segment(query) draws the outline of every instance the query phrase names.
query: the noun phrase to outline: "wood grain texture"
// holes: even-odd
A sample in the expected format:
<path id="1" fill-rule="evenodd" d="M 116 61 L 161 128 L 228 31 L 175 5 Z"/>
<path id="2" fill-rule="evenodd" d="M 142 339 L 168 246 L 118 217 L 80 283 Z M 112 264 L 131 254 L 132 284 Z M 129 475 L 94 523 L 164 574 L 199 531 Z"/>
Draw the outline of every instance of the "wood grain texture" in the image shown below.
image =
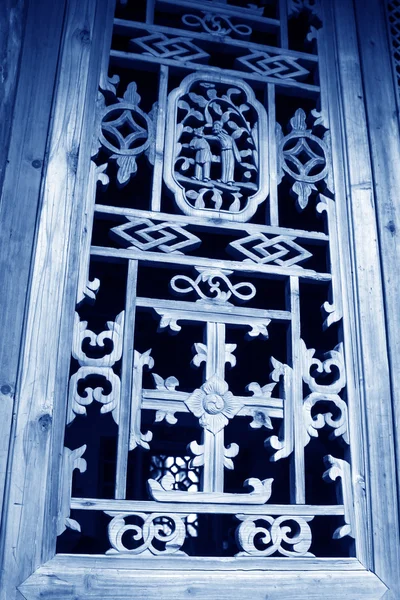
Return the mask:
<path id="1" fill-rule="evenodd" d="M 75 598 L 82 600 L 104 600 L 108 598 L 115 600 L 158 600 L 182 600 L 194 597 L 199 600 L 207 600 L 214 597 L 223 600 L 242 600 L 247 597 L 256 600 L 321 600 L 337 600 L 343 596 L 350 600 L 379 600 L 387 589 L 375 575 L 367 571 L 318 571 L 317 573 L 296 571 L 253 571 L 221 572 L 181 571 L 177 570 L 153 572 L 151 578 L 146 570 L 124 570 L 116 569 L 79 567 L 71 564 L 57 564 L 57 559 L 42 567 L 19 588 L 26 600 L 40 600 L 41 590 L 46 589 L 46 600 L 68 600 Z"/>
<path id="2" fill-rule="evenodd" d="M 48 147 L 48 162 L 45 170 L 35 252 L 32 262 L 32 282 L 30 291 L 25 339 L 21 351 L 21 364 L 17 387 L 18 412 L 15 429 L 6 520 L 0 554 L 3 560 L 2 568 L 6 576 L 1 587 L 0 598 L 15 599 L 16 586 L 33 572 L 37 567 L 55 553 L 55 520 L 53 516 L 57 511 L 57 495 L 51 492 L 58 486 L 59 460 L 63 438 L 62 423 L 65 418 L 65 394 L 69 358 L 63 349 L 64 342 L 71 348 L 73 306 L 76 298 L 77 270 L 77 246 L 70 241 L 75 239 L 83 205 L 76 201 L 85 191 L 89 159 L 84 153 L 80 154 L 80 147 L 89 148 L 92 130 L 83 128 L 85 102 L 89 104 L 92 113 L 98 85 L 101 52 L 94 51 L 104 32 L 104 22 L 99 18 L 102 29 L 96 27 L 95 14 L 106 10 L 106 3 L 97 4 L 92 0 L 77 1 L 69 0 L 62 39 L 63 49 L 59 59 L 58 82 Z M 60 13 L 60 4 L 41 3 L 36 16 L 43 31 L 42 38 L 48 38 L 50 26 L 46 24 L 46 14 Z M 29 107 L 32 98 L 25 88 L 25 101 Z M 26 169 L 21 164 L 21 171 L 26 175 Z M 42 126 L 48 124 L 48 114 Z"/>
<path id="3" fill-rule="evenodd" d="M 0 348 L 0 519 L 2 506 L 14 405 L 14 399 L 26 298 L 29 280 L 30 262 L 34 241 L 42 173 L 55 77 L 63 14 L 63 0 L 56 6 L 48 0 L 40 0 L 30 3 L 27 12 L 27 25 L 25 29 L 19 77 L 17 81 L 18 49 L 22 32 L 22 2 L 1 2 L 0 12 L 2 27 L 0 34 L 0 44 L 3 91 L 0 95 L 0 111 L 2 123 L 0 130 L 0 146 L 8 167 L 0 177 L 0 189 L 2 184 L 0 207 L 1 234 L 0 239 L 0 312 L 4 326 Z M 15 99 L 14 121 L 11 129 L 11 105 Z M 7 154 L 7 140 L 11 130 L 11 137 Z M 4 30 L 8 22 L 10 29 Z M 46 45 L 41 41 L 46 37 Z"/>
<path id="4" fill-rule="evenodd" d="M 327 49 L 335 61 L 337 79 L 335 83 L 335 68 L 329 74 L 330 86 L 338 86 L 340 97 L 340 110 L 343 118 L 342 141 L 338 129 L 332 137 L 334 148 L 334 169 L 337 186 L 339 221 L 344 224 L 348 219 L 350 226 L 350 240 L 346 242 L 342 232 L 339 244 L 345 271 L 355 274 L 352 280 L 348 277 L 343 281 L 346 320 L 344 326 L 346 348 L 354 353 L 356 360 L 349 362 L 346 370 L 352 379 L 348 383 L 350 398 L 350 438 L 360 440 L 358 452 L 352 452 L 352 472 L 356 517 L 356 539 L 362 540 L 361 530 L 366 519 L 365 508 L 367 503 L 374 542 L 368 547 L 358 543 L 357 549 L 360 560 L 376 573 L 391 591 L 387 598 L 398 598 L 400 577 L 398 505 L 396 490 L 391 393 L 381 274 L 381 259 L 379 251 L 372 173 L 369 158 L 369 145 L 361 79 L 353 7 L 344 0 L 340 0 L 334 4 L 332 15 L 327 4 L 324 21 L 330 27 L 335 24 L 336 49 Z M 349 167 L 343 170 L 343 163 L 338 163 L 338 149 L 344 138 Z M 362 450 L 367 436 L 368 444 L 364 457 Z M 333 102 L 330 109 L 333 113 L 339 109 Z M 342 194 L 346 189 L 346 204 Z"/>
<path id="5" fill-rule="evenodd" d="M 400 314 L 398 301 L 400 252 L 400 136 L 396 92 L 389 74 L 391 66 L 390 48 L 388 44 L 384 3 L 376 0 L 367 0 L 363 2 L 355 1 L 358 29 L 358 37 L 365 94 L 366 110 L 371 154 L 379 240 L 383 278 L 386 324 L 388 337 L 389 359 L 392 387 L 392 402 L 395 424 L 395 437 L 397 461 L 396 470 L 400 487 L 400 470 L 399 466 L 400 448 L 400 363 L 398 359 L 400 352 Z"/>
<path id="6" fill-rule="evenodd" d="M 0 96 L 0 113 L 3 125 L 0 129 L 0 148 L 2 148 L 2 154 L 0 160 L 0 189 L 1 191 L 6 165 L 7 153 L 14 107 L 15 96 L 17 87 L 19 71 L 20 57 L 23 39 L 27 2 L 24 0 L 4 0 L 0 6 L 0 80 L 2 88 Z"/>

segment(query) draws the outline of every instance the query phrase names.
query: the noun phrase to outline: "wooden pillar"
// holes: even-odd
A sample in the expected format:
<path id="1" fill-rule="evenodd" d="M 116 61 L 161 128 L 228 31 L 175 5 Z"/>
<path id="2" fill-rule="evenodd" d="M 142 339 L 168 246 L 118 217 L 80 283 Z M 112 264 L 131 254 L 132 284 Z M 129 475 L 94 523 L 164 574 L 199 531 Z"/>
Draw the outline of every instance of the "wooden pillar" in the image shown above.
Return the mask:
<path id="1" fill-rule="evenodd" d="M 2 125 L 0 129 L 0 188 L 1 192 L 0 207 L 0 311 L 2 326 L 2 337 L 0 345 L 0 519 L 2 511 L 4 488 L 7 469 L 15 390 L 26 299 L 28 293 L 30 265 L 34 242 L 42 176 L 45 160 L 46 145 L 54 87 L 64 10 L 64 0 L 32 0 L 28 2 L 7 0 L 0 3 L 0 37 L 1 83 L 4 87 L 0 96 L 0 117 Z M 24 28 L 24 32 L 19 75 L 18 79 L 19 49 Z M 24 9 L 26 9 L 26 27 L 23 28 Z"/>
<path id="2" fill-rule="evenodd" d="M 400 138 L 398 109 L 396 96 L 397 92 L 392 76 L 391 51 L 386 19 L 385 4 L 382 0 L 355 0 L 358 39 L 361 61 L 372 166 L 377 221 L 383 280 L 386 324 L 388 340 L 388 349 L 392 390 L 392 401 L 396 443 L 398 488 L 400 491 L 400 359 L 400 305 L 399 301 L 400 279 Z"/>

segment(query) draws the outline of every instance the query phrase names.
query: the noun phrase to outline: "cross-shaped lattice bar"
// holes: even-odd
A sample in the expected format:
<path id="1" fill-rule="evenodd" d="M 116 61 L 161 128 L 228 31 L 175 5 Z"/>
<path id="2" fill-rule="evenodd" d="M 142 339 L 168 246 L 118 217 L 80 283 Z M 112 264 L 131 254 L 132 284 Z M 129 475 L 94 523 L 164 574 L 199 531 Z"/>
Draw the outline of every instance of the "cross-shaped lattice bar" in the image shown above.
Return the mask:
<path id="1" fill-rule="evenodd" d="M 269 479 L 264 488 L 261 481 L 253 494 L 224 494 L 224 467 L 233 468 L 231 458 L 237 454 L 239 447 L 235 444 L 228 448 L 224 447 L 224 427 L 230 418 L 238 416 L 251 416 L 261 424 L 271 417 L 282 419 L 284 415 L 284 399 L 271 397 L 271 385 L 266 388 L 253 387 L 253 396 L 235 396 L 228 391 L 225 381 L 225 364 L 235 365 L 235 358 L 232 352 L 236 346 L 226 343 L 226 324 L 232 324 L 250 327 L 250 335 L 268 335 L 267 328 L 271 320 L 287 321 L 291 319 L 291 313 L 286 311 L 269 311 L 257 309 L 235 307 L 233 313 L 231 304 L 220 305 L 137 298 L 137 307 L 152 308 L 161 318 L 161 324 L 176 331 L 181 328 L 177 321 L 198 321 L 206 323 L 206 344 L 195 344 L 196 352 L 193 362 L 198 367 L 205 361 L 205 381 L 202 387 L 192 393 L 177 391 L 174 386 L 160 386 L 156 390 L 142 389 L 142 370 L 145 364 L 153 366 L 149 353 L 141 354 L 135 352 L 135 372 L 131 414 L 131 449 L 137 445 L 147 445 L 149 438 L 140 429 L 141 410 L 151 409 L 172 417 L 176 413 L 193 412 L 203 425 L 202 444 L 191 443 L 191 451 L 198 456 L 197 464 L 203 466 L 202 493 L 203 502 L 208 498 L 214 502 L 236 501 L 263 503 L 269 498 L 271 484 Z M 150 490 L 154 498 L 161 501 L 199 501 L 197 494 L 173 490 L 163 489 L 159 482 L 151 481 Z M 220 413 L 216 404 L 223 395 L 227 408 Z M 202 411 L 202 402 L 211 402 L 210 412 Z M 226 423 L 221 425 L 220 419 Z"/>

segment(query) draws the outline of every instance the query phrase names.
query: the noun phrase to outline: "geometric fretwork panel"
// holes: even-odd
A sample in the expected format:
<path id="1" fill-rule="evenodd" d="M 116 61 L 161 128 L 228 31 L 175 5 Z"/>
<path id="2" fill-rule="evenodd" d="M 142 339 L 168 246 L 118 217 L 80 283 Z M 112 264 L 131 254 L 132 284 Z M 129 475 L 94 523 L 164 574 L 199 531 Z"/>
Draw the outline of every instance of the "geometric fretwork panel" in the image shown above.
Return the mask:
<path id="1" fill-rule="evenodd" d="M 129 1 L 118 5 L 108 73 L 102 70 L 97 104 L 84 231 L 73 342 L 58 523 L 59 551 L 130 556 L 133 561 L 168 555 L 182 561 L 201 556 L 218 569 L 223 558 L 267 568 L 268 560 L 352 556 L 356 526 L 351 480 L 351 397 L 348 384 L 348 360 L 343 332 L 343 310 L 336 197 L 334 192 L 330 133 L 324 77 L 314 77 L 319 69 L 320 16 L 313 2 L 278 2 L 192 2 L 158 0 L 142 4 Z"/>

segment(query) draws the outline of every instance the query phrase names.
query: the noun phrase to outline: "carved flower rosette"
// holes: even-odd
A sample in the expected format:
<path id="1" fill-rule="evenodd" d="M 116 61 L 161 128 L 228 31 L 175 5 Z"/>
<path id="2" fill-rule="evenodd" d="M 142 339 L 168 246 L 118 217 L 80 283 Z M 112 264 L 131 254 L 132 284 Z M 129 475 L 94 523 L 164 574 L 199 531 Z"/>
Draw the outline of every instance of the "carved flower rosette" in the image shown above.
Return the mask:
<path id="1" fill-rule="evenodd" d="M 176 203 L 184 214 L 244 222 L 250 219 L 268 195 L 267 149 L 268 125 L 266 110 L 256 99 L 252 90 L 244 81 L 222 76 L 215 77 L 209 73 L 198 73 L 187 76 L 178 88 L 169 94 L 167 122 L 170 128 L 166 139 L 164 177 L 167 186 L 174 194 Z"/>

